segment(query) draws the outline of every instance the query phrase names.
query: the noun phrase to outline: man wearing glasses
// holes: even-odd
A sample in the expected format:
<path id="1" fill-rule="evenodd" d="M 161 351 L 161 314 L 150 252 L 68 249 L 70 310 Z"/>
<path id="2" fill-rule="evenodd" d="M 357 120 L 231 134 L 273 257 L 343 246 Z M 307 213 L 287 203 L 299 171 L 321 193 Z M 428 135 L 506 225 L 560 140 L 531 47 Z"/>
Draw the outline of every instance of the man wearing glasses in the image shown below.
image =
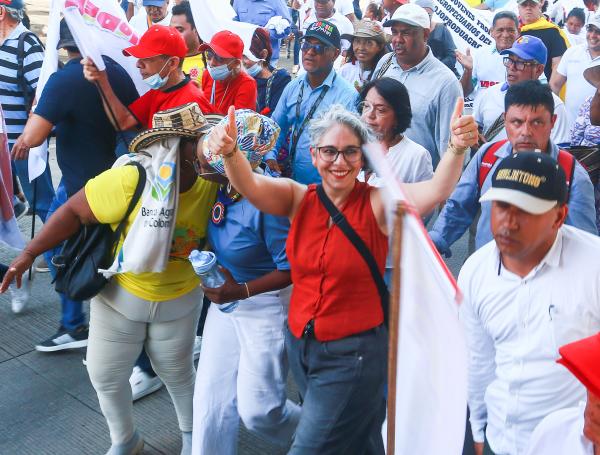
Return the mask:
<path id="1" fill-rule="evenodd" d="M 504 100 L 508 87 L 527 80 L 538 80 L 543 73 L 547 57 L 547 50 L 544 44 L 539 38 L 532 36 L 523 36 L 516 40 L 512 47 L 501 51 L 506 72 L 506 82 L 502 84 L 497 84 L 485 91 L 475 102 L 473 113 L 475 119 L 482 129 L 482 133 L 486 142 L 496 141 L 506 139 L 506 132 L 504 126 Z M 553 94 L 554 102 L 554 113 L 557 117 L 550 136 L 553 142 L 557 144 L 569 142 L 570 138 L 566 109 L 564 104 L 560 98 Z"/>
<path id="2" fill-rule="evenodd" d="M 130 20 L 131 27 L 140 35 L 146 32 L 152 25 L 156 24 L 168 26 L 170 24 L 171 14 L 168 7 L 169 5 L 169 0 L 143 0 L 143 9 L 140 9 L 136 15 Z"/>
<path id="3" fill-rule="evenodd" d="M 325 111 L 333 104 L 340 104 L 349 110 L 356 111 L 359 95 L 351 84 L 336 74 L 333 65 L 340 52 L 340 34 L 336 26 L 330 22 L 318 20 L 309 26 L 302 43 L 302 63 L 305 73 L 291 81 L 285 88 L 271 118 L 282 128 L 275 150 L 280 150 L 278 160 L 284 174 L 303 184 L 319 183 L 321 179 L 311 160 L 309 148 L 308 123 Z M 271 153 L 264 157 L 268 160 L 276 159 L 275 155 Z"/>
<path id="4" fill-rule="evenodd" d="M 574 123 L 580 108 L 587 98 L 594 95 L 595 91 L 595 87 L 588 83 L 583 76 L 583 73 L 591 61 L 600 56 L 600 15 L 594 15 L 590 19 L 586 27 L 586 43 L 574 46 L 568 49 L 563 56 L 557 68 L 553 73 L 550 81 L 550 85 L 554 93 L 558 95 L 566 83 L 566 90 L 565 103 L 570 127 Z"/>
<path id="5" fill-rule="evenodd" d="M 215 34 L 209 43 L 202 44 L 199 49 L 204 53 L 207 65 L 202 77 L 202 91 L 212 106 L 212 113 L 226 115 L 230 105 L 234 105 L 236 109 L 246 109 L 257 110 L 257 85 L 255 79 L 242 69 L 242 57 L 244 46 L 242 39 L 237 35 L 228 30 L 224 30 Z"/>

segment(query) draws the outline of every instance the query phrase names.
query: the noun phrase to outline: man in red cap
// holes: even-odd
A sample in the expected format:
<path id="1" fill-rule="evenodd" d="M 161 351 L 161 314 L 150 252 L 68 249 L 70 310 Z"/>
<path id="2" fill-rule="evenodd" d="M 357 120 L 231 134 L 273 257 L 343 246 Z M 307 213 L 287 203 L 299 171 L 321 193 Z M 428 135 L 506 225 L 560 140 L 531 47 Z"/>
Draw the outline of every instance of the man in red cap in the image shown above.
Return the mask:
<path id="1" fill-rule="evenodd" d="M 527 455 L 536 455 L 540 454 L 549 455 L 600 455 L 600 333 L 593 336 L 576 341 L 563 346 L 559 350 L 561 357 L 557 362 L 565 366 L 587 389 L 587 403 L 580 403 L 580 406 L 563 409 L 548 415 L 536 428 L 532 435 Z"/>
<path id="2" fill-rule="evenodd" d="M 138 58 L 137 66 L 145 83 L 149 86 L 150 90 L 128 106 L 123 105 L 116 96 L 111 86 L 105 71 L 100 71 L 89 57 L 83 60 L 84 74 L 87 80 L 98 84 L 105 97 L 104 107 L 108 117 L 113 121 L 120 130 L 127 130 L 145 128 L 151 128 L 152 117 L 156 112 L 179 106 L 191 102 L 196 102 L 204 114 L 213 112 L 211 107 L 207 100 L 200 90 L 182 71 L 182 62 L 187 53 L 187 47 L 185 41 L 181 35 L 175 28 L 158 25 L 154 25 L 143 34 L 138 44 L 123 50 L 124 54 Z M 111 109 L 116 119 L 112 118 Z"/>
<path id="3" fill-rule="evenodd" d="M 210 43 L 205 43 L 200 46 L 200 51 L 205 53 L 207 65 L 202 77 L 202 89 L 205 96 L 209 100 L 213 108 L 212 112 L 226 115 L 229 108 L 232 104 L 237 109 L 247 109 L 256 110 L 257 104 L 257 88 L 256 81 L 242 69 L 242 57 L 244 45 L 240 37 L 227 29 L 214 34 Z"/>

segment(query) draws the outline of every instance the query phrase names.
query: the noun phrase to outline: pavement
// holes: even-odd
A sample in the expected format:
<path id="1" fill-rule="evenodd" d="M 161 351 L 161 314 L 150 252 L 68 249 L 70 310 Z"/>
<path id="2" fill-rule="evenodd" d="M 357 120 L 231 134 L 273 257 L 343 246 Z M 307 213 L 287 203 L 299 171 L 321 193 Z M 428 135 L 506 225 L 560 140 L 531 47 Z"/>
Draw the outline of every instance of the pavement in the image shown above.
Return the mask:
<path id="1" fill-rule="evenodd" d="M 59 326 L 60 314 L 60 301 L 52 287 L 50 273 L 37 273 L 31 285 L 31 299 L 25 311 L 17 315 L 11 314 L 9 294 L 0 296 L 0 455 L 71 455 L 104 454 L 110 445 L 107 426 L 100 410 L 97 398 L 82 361 L 85 356 L 85 348 L 54 353 L 35 352 L 35 344 L 53 335 Z M 180 454 L 180 432 L 177 426 L 175 413 L 168 393 L 163 389 L 134 403 L 135 422 L 146 443 L 143 454 Z M 285 449 L 277 448 L 241 427 L 238 446 L 240 455 L 277 455 L 286 453 Z M 453 257 L 447 262 L 455 276 L 466 257 L 467 241 L 465 236 L 453 246 Z M 50 164 L 55 186 L 60 178 L 53 143 L 50 148 Z M 0 262 L 9 263 L 18 253 L 0 244 Z M 32 217 L 28 216 L 19 221 L 19 225 L 26 238 L 30 236 Z M 297 400 L 297 393 L 294 385 L 290 379 L 287 392 L 291 399 Z M 291 65 L 283 50 L 281 63 L 289 69 Z M 43 20 L 47 11 L 35 12 Z M 36 224 L 37 232 L 41 225 L 39 218 Z"/>

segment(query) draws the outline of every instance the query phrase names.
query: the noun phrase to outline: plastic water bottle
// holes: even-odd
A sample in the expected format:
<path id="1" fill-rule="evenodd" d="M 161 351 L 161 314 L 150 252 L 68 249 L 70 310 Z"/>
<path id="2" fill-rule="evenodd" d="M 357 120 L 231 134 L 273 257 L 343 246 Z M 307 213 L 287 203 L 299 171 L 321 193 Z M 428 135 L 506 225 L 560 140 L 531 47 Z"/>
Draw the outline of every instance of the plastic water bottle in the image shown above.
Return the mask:
<path id="1" fill-rule="evenodd" d="M 225 278 L 218 268 L 216 257 L 214 253 L 207 251 L 203 251 L 193 250 L 190 254 L 188 258 L 191 263 L 194 270 L 199 277 L 205 287 L 214 288 L 221 287 L 225 282 Z M 225 313 L 230 313 L 236 309 L 239 303 L 237 300 L 226 304 L 217 304 L 219 310 Z"/>

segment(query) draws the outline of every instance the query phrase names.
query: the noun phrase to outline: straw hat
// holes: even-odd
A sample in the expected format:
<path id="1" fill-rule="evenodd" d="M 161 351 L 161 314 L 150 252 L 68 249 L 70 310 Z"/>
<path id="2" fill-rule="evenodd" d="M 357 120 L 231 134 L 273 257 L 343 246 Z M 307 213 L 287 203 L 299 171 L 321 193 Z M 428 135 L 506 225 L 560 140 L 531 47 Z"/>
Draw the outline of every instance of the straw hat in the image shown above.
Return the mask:
<path id="1" fill-rule="evenodd" d="M 180 137 L 195 138 L 207 133 L 223 116 L 211 114 L 204 116 L 197 103 L 191 102 L 184 105 L 155 113 L 152 120 L 152 128 L 142 132 L 135 137 L 131 142 L 129 146 L 129 151 L 133 153 L 137 152 L 142 149 L 163 138 Z"/>

